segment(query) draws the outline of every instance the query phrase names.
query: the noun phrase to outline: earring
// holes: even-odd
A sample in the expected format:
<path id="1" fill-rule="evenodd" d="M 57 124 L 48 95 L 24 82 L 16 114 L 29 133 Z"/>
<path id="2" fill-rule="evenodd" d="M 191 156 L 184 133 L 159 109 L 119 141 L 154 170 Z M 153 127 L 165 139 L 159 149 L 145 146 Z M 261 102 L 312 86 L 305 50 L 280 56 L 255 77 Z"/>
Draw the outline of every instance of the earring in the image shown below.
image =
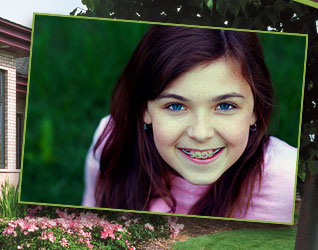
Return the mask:
<path id="1" fill-rule="evenodd" d="M 152 125 L 150 123 L 149 125 L 145 123 L 144 124 L 144 130 L 146 131 L 150 129 L 151 129 Z"/>
<path id="2" fill-rule="evenodd" d="M 257 129 L 257 125 L 255 122 L 254 124 L 250 126 L 250 130 L 251 132 L 255 132 Z"/>

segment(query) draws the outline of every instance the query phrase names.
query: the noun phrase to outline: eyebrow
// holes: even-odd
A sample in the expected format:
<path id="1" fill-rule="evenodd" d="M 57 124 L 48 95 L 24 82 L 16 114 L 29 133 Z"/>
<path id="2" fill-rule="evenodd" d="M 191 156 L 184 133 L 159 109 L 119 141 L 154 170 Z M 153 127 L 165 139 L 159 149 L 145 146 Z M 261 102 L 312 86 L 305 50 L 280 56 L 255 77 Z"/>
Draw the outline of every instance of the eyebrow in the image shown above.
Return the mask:
<path id="1" fill-rule="evenodd" d="M 189 102 L 190 100 L 182 96 L 175 94 L 161 94 L 156 98 L 158 99 L 171 98 L 186 102 Z"/>
<path id="2" fill-rule="evenodd" d="M 212 102 L 217 102 L 231 98 L 240 98 L 244 99 L 246 98 L 242 95 L 238 93 L 232 92 L 233 93 L 229 93 L 216 96 L 212 98 L 211 99 Z M 157 99 L 171 98 L 179 100 L 185 102 L 190 102 L 190 100 L 189 99 L 179 95 L 175 94 L 162 94 L 158 96 Z"/>
<path id="3" fill-rule="evenodd" d="M 231 98 L 240 98 L 244 99 L 246 98 L 242 95 L 234 92 L 230 93 L 229 93 L 213 97 L 212 100 L 214 102 L 216 102 Z"/>

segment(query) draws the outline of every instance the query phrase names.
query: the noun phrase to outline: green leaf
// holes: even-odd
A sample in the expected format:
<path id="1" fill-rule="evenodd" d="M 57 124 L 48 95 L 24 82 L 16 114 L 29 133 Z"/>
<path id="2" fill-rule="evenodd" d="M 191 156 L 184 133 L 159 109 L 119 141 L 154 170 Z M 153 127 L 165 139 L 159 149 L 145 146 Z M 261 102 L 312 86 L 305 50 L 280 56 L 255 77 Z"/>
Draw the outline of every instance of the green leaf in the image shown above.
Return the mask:
<path id="1" fill-rule="evenodd" d="M 309 81 L 309 83 L 307 85 L 307 91 L 310 91 L 314 86 L 314 85 L 313 81 Z"/>
<path id="2" fill-rule="evenodd" d="M 296 3 L 294 4 L 293 4 L 292 8 L 296 14 L 299 18 L 305 15 L 306 14 L 306 10 L 305 5 Z"/>
<path id="3" fill-rule="evenodd" d="M 18 192 L 16 188 L 10 184 L 9 184 L 8 180 L 4 180 L 6 181 L 1 185 L 0 206 L 0 214 L 2 218 L 6 218 L 5 217 L 10 219 L 16 217 L 21 214 L 22 210 L 25 210 L 22 204 L 20 208 L 18 202 Z"/>
<path id="4" fill-rule="evenodd" d="M 228 11 L 234 15 L 236 18 L 238 14 L 239 14 L 240 8 L 240 0 L 231 0 L 228 6 Z"/>
<path id="5" fill-rule="evenodd" d="M 253 23 L 254 27 L 259 30 L 263 30 L 266 29 L 266 23 L 265 25 L 259 17 L 256 18 L 254 18 Z"/>
<path id="6" fill-rule="evenodd" d="M 211 11 L 213 7 L 213 0 L 206 0 L 206 5 Z"/>
<path id="7" fill-rule="evenodd" d="M 245 11 L 246 6 L 248 2 L 251 2 L 248 0 L 240 0 L 242 1 L 238 1 L 240 2 L 240 6 L 243 12 L 244 11 Z"/>
<path id="8" fill-rule="evenodd" d="M 71 13 L 70 11 L 70 15 L 74 16 L 76 12 L 77 8 L 75 8 Z"/>
<path id="9" fill-rule="evenodd" d="M 284 10 L 288 7 L 290 7 L 289 4 L 288 4 L 283 0 L 276 0 L 274 5 L 272 6 L 275 8 L 279 10 L 280 12 Z"/>
<path id="10" fill-rule="evenodd" d="M 82 0 L 82 4 L 86 6 L 87 6 L 87 8 L 94 11 L 95 9 L 95 5 L 94 0 Z"/>
<path id="11" fill-rule="evenodd" d="M 120 1 L 125 3 L 128 4 L 132 4 L 132 1 L 130 0 L 120 0 Z"/>
<path id="12" fill-rule="evenodd" d="M 318 173 L 318 160 L 311 160 L 307 162 L 307 165 L 309 169 L 311 175 L 317 175 Z"/>
<path id="13" fill-rule="evenodd" d="M 262 4 L 260 0 L 253 0 L 253 5 L 257 8 L 255 9 L 259 10 L 259 8 Z"/>
<path id="14" fill-rule="evenodd" d="M 224 16 L 227 10 L 228 4 L 226 0 L 218 0 L 216 3 L 216 10 L 223 16 Z"/>
<path id="15" fill-rule="evenodd" d="M 306 171 L 306 166 L 305 162 L 300 159 L 299 158 L 298 167 L 298 175 L 303 182 L 305 181 Z"/>

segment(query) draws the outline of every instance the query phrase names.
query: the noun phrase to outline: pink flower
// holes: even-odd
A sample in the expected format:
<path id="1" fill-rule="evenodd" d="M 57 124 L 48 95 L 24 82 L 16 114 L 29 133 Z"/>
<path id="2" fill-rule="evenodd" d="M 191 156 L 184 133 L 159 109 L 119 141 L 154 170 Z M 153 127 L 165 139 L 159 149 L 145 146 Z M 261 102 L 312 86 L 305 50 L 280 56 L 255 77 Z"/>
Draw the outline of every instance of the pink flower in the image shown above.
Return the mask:
<path id="1" fill-rule="evenodd" d="M 143 226 L 146 228 L 150 230 L 150 231 L 154 231 L 154 227 L 149 223 L 147 223 Z"/>
<path id="2" fill-rule="evenodd" d="M 52 220 L 48 220 L 47 223 L 48 227 L 56 227 L 57 225 L 56 221 Z"/>
<path id="3" fill-rule="evenodd" d="M 125 222 L 125 226 L 128 227 L 130 225 L 131 221 L 132 220 L 128 220 Z"/>
<path id="4" fill-rule="evenodd" d="M 41 233 L 41 237 L 40 237 L 42 240 L 46 240 L 47 239 L 47 235 L 45 231 L 44 231 Z"/>
<path id="5" fill-rule="evenodd" d="M 15 232 L 15 228 L 10 226 L 6 229 L 3 229 L 5 230 L 1 233 L 4 235 L 8 234 L 8 235 L 16 233 Z"/>
<path id="6" fill-rule="evenodd" d="M 125 242 L 129 250 L 136 250 L 136 248 L 132 246 L 130 246 L 130 244 L 127 239 Z"/>
<path id="7" fill-rule="evenodd" d="M 127 220 L 127 217 L 125 216 L 121 216 L 120 219 L 123 220 Z"/>
<path id="8" fill-rule="evenodd" d="M 69 245 L 69 244 L 65 238 L 63 237 L 61 241 L 59 242 L 61 242 L 61 246 L 64 247 Z"/>
<path id="9" fill-rule="evenodd" d="M 101 231 L 101 238 L 106 239 L 108 237 L 113 238 L 114 240 L 115 236 L 113 233 L 113 230 L 105 228 L 103 229 L 105 230 Z"/>
<path id="10" fill-rule="evenodd" d="M 93 249 L 94 246 L 92 244 L 88 243 L 87 244 L 87 245 L 89 249 Z"/>
<path id="11" fill-rule="evenodd" d="M 53 234 L 53 232 L 48 232 L 47 237 L 51 243 L 54 243 L 55 239 L 56 239 Z"/>
<path id="12" fill-rule="evenodd" d="M 179 233 L 181 229 L 182 230 L 184 227 L 184 225 L 182 224 L 176 224 L 176 223 L 172 221 L 168 221 L 168 224 L 170 228 L 170 231 L 171 235 L 170 233 L 171 238 L 175 239 Z"/>

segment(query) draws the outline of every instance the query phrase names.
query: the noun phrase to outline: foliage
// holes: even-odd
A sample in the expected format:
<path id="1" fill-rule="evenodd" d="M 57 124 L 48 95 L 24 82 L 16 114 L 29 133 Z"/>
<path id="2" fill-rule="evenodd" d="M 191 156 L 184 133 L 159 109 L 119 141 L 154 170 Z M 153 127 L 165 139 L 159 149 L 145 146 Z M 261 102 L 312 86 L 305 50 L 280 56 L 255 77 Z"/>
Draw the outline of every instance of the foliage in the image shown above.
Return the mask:
<path id="1" fill-rule="evenodd" d="M 83 0 L 82 3 L 87 6 L 87 10 L 81 10 L 76 14 L 77 8 L 73 10 L 72 14 L 99 17 L 149 21 L 157 21 L 169 23 L 197 24 L 217 27 L 221 27 L 225 26 L 235 28 L 266 30 L 268 26 L 274 28 L 278 31 L 308 33 L 306 30 L 300 32 L 304 27 L 303 18 L 314 21 L 317 16 L 317 12 L 312 8 L 295 2 L 291 0 L 189 0 L 177 0 L 168 2 L 164 2 L 157 0 L 148 1 L 140 0 L 131 1 L 123 0 Z M 226 25 L 223 24 L 226 20 Z"/>
<path id="2" fill-rule="evenodd" d="M 152 215 L 112 212 L 107 212 L 102 215 L 104 211 L 98 211 L 95 213 L 88 212 L 80 209 L 68 209 L 40 206 L 30 206 L 28 214 L 24 219 L 8 220 L 0 219 L 0 243 L 1 249 L 58 249 L 62 248 L 77 249 L 133 249 L 140 244 L 147 242 L 150 238 L 166 237 L 170 236 L 175 237 L 184 225 L 176 224 L 174 220 L 169 217 L 160 217 Z M 108 216 L 117 220 L 109 220 Z"/>
<path id="3" fill-rule="evenodd" d="M 15 186 L 11 185 L 8 180 L 4 180 L 6 181 L 1 185 L 0 191 L 1 189 L 0 204 L 0 214 L 1 218 L 5 218 L 9 219 L 24 216 L 26 212 L 26 206 L 21 204 L 18 204 L 18 191 Z"/>
<path id="4" fill-rule="evenodd" d="M 62 216 L 58 219 L 32 218 L 27 217 L 22 219 L 1 222 L 1 231 L 0 245 L 4 247 L 1 249 L 20 249 L 24 248 L 35 249 L 58 249 L 64 247 L 72 249 L 93 249 L 94 247 L 100 249 L 136 249 L 132 247 L 128 241 L 128 235 L 122 226 L 108 222 L 97 217 L 93 214 L 88 213 L 74 218 L 68 215 L 69 216 Z"/>
<path id="5" fill-rule="evenodd" d="M 294 244 L 295 240 L 296 230 L 295 228 L 289 228 L 285 229 L 278 229 L 274 230 L 262 229 L 256 229 L 238 230 L 216 233 L 202 236 L 190 239 L 184 242 L 178 242 L 171 247 L 175 250 L 182 249 L 194 249 L 192 250 L 201 249 L 218 249 L 222 250 L 231 249 L 255 249 L 259 250 L 280 249 L 293 249 Z"/>
<path id="6" fill-rule="evenodd" d="M 317 136 L 318 126 L 318 122 L 317 120 L 310 123 L 307 123 L 303 125 L 303 135 L 301 138 L 301 143 L 303 151 L 304 152 L 300 155 L 299 162 L 300 160 L 299 169 L 299 173 L 300 179 L 301 177 L 304 182 L 305 177 L 304 173 L 305 171 L 305 167 L 308 167 L 312 174 L 318 174 L 318 168 L 316 167 L 318 164 L 318 151 Z"/>

